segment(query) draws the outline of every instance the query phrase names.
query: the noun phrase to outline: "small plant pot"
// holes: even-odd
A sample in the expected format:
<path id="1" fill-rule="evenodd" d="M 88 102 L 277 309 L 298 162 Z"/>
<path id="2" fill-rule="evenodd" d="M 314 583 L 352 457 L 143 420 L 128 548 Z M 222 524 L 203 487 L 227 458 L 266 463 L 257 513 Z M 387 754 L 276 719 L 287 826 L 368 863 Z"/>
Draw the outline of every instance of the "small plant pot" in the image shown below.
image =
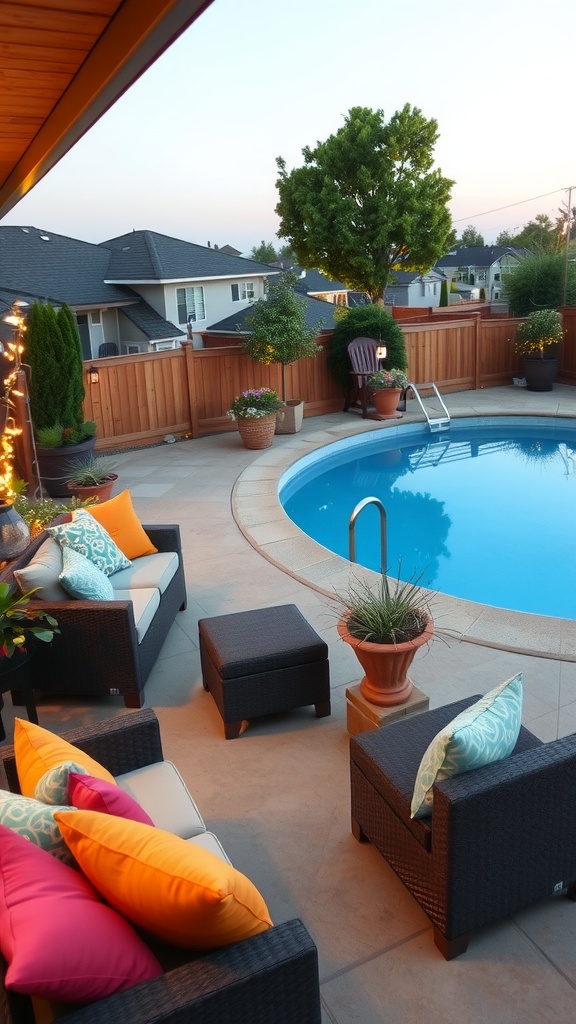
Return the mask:
<path id="1" fill-rule="evenodd" d="M 101 503 L 110 499 L 113 487 L 118 478 L 118 474 L 110 474 L 108 479 L 100 484 L 81 486 L 69 483 L 68 488 L 73 496 L 81 500 L 94 497 Z"/>
<path id="2" fill-rule="evenodd" d="M 275 434 L 292 434 L 300 431 L 303 419 L 304 404 L 303 400 L 290 400 L 285 403 L 285 407 L 281 412 L 277 414 Z"/>
<path id="3" fill-rule="evenodd" d="M 413 685 L 407 675 L 417 650 L 429 642 L 434 634 L 434 624 L 430 618 L 424 632 L 410 641 L 398 644 L 380 644 L 358 639 L 349 633 L 347 615 L 343 615 L 337 625 L 339 636 L 351 646 L 365 673 L 360 683 L 360 692 L 365 699 L 376 706 L 385 707 L 405 703 L 412 693 Z"/>
<path id="4" fill-rule="evenodd" d="M 379 417 L 384 418 L 400 418 L 402 414 L 397 412 L 397 408 L 402 391 L 402 389 L 390 388 L 382 388 L 372 392 L 372 402 Z"/>
<path id="5" fill-rule="evenodd" d="M 256 450 L 268 448 L 272 445 L 276 423 L 276 413 L 262 417 L 238 417 L 237 422 L 239 432 L 245 448 Z"/>

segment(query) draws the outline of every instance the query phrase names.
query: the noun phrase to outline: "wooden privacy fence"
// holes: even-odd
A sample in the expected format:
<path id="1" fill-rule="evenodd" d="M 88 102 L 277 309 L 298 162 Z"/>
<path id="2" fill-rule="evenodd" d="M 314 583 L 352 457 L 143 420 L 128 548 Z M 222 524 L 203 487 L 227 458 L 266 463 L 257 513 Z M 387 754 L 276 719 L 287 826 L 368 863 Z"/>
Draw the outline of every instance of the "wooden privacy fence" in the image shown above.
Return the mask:
<path id="1" fill-rule="evenodd" d="M 237 337 L 218 339 L 220 347 L 197 349 L 185 342 L 180 349 L 94 360 L 91 364 L 98 369 L 98 383 L 91 383 L 87 372 L 84 416 L 97 422 L 98 451 L 154 443 L 169 434 L 195 437 L 237 429 L 226 415 L 234 396 L 244 389 L 269 386 L 281 392 L 281 366 L 267 366 L 250 361 L 239 346 Z M 458 320 L 401 325 L 406 339 L 409 378 L 416 383 L 435 381 L 442 392 L 467 390 L 513 383 L 512 377 L 522 376 L 521 359 L 514 351 L 513 340 L 518 320 L 482 318 L 477 315 Z M 331 336 L 327 332 L 317 340 L 323 349 L 315 359 L 304 359 L 286 368 L 286 398 L 303 398 L 306 416 L 313 416 L 342 409 L 343 392 L 328 370 L 327 351 Z M 563 310 L 566 333 L 561 349 L 559 381 L 576 385 L 576 308 Z"/>

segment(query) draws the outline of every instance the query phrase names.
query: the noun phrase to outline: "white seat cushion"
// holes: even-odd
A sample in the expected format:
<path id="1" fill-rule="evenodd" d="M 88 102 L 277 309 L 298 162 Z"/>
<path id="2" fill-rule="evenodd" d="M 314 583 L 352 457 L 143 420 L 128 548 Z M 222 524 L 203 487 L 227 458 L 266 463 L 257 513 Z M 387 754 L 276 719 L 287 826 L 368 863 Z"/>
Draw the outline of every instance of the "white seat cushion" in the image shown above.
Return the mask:
<path id="1" fill-rule="evenodd" d="M 131 590 L 114 590 L 114 600 L 121 601 L 132 600 L 138 643 L 141 642 L 160 604 L 160 593 L 158 589 L 150 589 L 138 588 Z"/>
<path id="2" fill-rule="evenodd" d="M 147 555 L 136 558 L 130 566 L 113 574 L 111 580 L 114 590 L 131 590 L 139 588 L 158 588 L 162 595 L 177 571 L 179 563 L 177 554 L 173 552 L 160 552 L 155 554 Z"/>
<path id="3" fill-rule="evenodd" d="M 200 846 L 224 860 L 228 865 L 233 866 L 217 837 L 212 832 L 205 832 L 189 838 L 187 841 L 196 845 Z"/>
<path id="4" fill-rule="evenodd" d="M 206 831 L 206 826 L 198 809 L 175 765 L 170 760 L 154 763 L 116 777 L 116 782 L 127 793 L 147 812 L 156 827 L 168 831 L 186 840 Z"/>

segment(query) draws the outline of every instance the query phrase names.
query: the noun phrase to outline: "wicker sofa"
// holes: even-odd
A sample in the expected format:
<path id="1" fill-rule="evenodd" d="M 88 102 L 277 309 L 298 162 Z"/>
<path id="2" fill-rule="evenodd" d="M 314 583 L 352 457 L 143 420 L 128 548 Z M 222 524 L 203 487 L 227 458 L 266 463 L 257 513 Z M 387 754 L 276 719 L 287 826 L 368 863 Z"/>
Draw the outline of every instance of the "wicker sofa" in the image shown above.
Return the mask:
<path id="1" fill-rule="evenodd" d="M 74 599 L 54 601 L 32 599 L 35 608 L 44 609 L 57 619 L 60 631 L 51 645 L 39 644 L 30 666 L 30 680 L 34 689 L 44 693 L 70 694 L 88 696 L 120 694 L 127 708 L 142 707 L 144 686 L 178 611 L 186 608 L 186 591 L 179 525 L 147 525 L 143 528 L 160 553 L 177 553 L 179 566 L 160 598 L 160 602 L 144 635 L 138 636 L 132 601 L 125 599 L 110 601 L 78 600 Z M 28 547 L 24 553 L 10 563 L 0 574 L 0 579 L 12 583 L 14 571 L 28 565 L 47 537 L 43 531 Z M 13 691 L 13 703 L 23 703 L 19 695 Z"/>
<path id="2" fill-rule="evenodd" d="M 123 992 L 72 1010 L 59 1019 L 68 1024 L 118 1024 L 168 1021 L 172 1024 L 245 1024 L 272 1021 L 277 1024 L 321 1024 L 317 952 L 316 947 L 301 921 L 295 919 L 277 925 L 258 935 L 202 955 L 178 951 L 185 962 L 151 981 L 143 982 Z M 152 709 L 143 709 L 95 726 L 66 733 L 65 738 L 97 760 L 115 776 L 164 761 L 158 721 Z M 34 1019 L 30 998 L 8 992 L 2 987 L 0 1020 L 16 1024 L 32 1024 Z M 19 792 L 13 747 L 0 748 L 0 787 Z"/>

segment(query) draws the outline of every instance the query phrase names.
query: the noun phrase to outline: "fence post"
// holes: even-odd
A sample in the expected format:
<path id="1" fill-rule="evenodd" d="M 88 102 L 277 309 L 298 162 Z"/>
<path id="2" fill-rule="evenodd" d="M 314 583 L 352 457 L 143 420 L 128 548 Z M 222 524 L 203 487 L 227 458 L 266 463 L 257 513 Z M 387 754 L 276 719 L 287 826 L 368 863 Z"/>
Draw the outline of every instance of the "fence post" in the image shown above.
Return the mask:
<path id="1" fill-rule="evenodd" d="M 196 399 L 193 348 L 191 341 L 181 341 L 181 346 L 184 350 L 185 359 L 184 361 L 190 413 L 191 433 L 192 438 L 196 438 L 200 436 L 199 426 L 198 403 Z"/>
<path id="2" fill-rule="evenodd" d="M 480 314 L 476 314 L 474 317 L 474 337 L 475 359 L 475 381 L 474 385 L 475 389 L 479 389 L 481 386 L 481 323 L 482 318 Z"/>

